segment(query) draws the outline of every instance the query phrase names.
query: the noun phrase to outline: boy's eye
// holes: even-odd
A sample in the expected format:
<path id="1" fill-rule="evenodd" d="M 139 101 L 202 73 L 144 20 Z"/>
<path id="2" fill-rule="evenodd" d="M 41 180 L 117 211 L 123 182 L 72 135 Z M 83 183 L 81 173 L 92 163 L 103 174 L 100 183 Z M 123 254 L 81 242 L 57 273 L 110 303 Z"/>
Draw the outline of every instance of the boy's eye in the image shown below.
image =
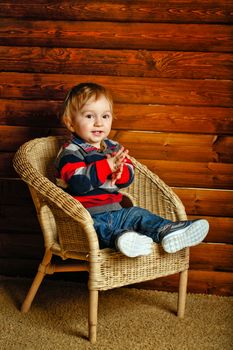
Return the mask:
<path id="1" fill-rule="evenodd" d="M 88 114 L 87 113 L 86 118 L 90 119 L 94 117 L 93 116 L 92 114 Z"/>
<path id="2" fill-rule="evenodd" d="M 102 116 L 104 117 L 102 118 L 106 119 L 110 118 L 110 115 L 108 114 L 106 114 Z"/>

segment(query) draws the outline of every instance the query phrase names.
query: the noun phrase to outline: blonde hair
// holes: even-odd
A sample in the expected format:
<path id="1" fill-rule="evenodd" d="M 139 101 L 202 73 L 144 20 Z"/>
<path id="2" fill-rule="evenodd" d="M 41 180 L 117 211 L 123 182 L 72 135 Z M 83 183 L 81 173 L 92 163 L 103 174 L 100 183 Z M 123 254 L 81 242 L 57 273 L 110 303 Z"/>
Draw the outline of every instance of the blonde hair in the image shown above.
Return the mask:
<path id="1" fill-rule="evenodd" d="M 64 107 L 62 117 L 62 122 L 66 125 L 73 119 L 78 111 L 82 109 L 89 99 L 93 97 L 96 101 L 100 96 L 104 96 L 109 102 L 111 109 L 111 113 L 113 108 L 113 99 L 111 94 L 109 90 L 102 86 L 98 84 L 94 83 L 80 83 L 72 88 L 68 93 L 65 99 L 64 103 Z"/>

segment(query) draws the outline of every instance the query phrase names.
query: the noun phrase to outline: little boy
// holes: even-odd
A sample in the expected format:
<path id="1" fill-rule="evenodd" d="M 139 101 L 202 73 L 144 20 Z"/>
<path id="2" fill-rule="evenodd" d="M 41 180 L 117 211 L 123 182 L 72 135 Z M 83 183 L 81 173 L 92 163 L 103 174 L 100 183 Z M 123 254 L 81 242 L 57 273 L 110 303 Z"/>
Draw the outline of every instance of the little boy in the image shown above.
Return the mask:
<path id="1" fill-rule="evenodd" d="M 63 145 L 56 159 L 57 179 L 57 184 L 82 203 L 85 208 L 90 212 L 94 222 L 94 226 L 98 236 L 101 248 L 110 247 L 118 250 L 128 257 L 134 257 L 148 255 L 152 252 L 152 242 L 161 243 L 166 252 L 173 253 L 187 247 L 197 245 L 204 239 L 208 232 L 209 226 L 207 221 L 202 219 L 198 220 L 173 222 L 154 214 L 147 210 L 139 207 L 121 208 L 122 195 L 118 190 L 130 185 L 134 177 L 134 168 L 128 156 L 128 151 L 116 142 L 108 139 L 111 128 L 113 116 L 113 102 L 110 92 L 100 85 L 93 83 L 81 83 L 71 89 L 65 100 L 63 120 L 67 128 L 72 134 L 70 141 Z"/>

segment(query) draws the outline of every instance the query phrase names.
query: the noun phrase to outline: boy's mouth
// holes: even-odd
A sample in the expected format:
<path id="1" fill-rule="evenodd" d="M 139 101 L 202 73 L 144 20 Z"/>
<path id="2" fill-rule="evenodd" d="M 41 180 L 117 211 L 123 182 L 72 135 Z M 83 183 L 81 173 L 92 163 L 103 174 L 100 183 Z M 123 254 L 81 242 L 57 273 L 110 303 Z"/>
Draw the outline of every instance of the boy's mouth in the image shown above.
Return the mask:
<path id="1" fill-rule="evenodd" d="M 92 134 L 96 136 L 98 136 L 102 134 L 104 132 L 102 131 L 92 131 Z"/>

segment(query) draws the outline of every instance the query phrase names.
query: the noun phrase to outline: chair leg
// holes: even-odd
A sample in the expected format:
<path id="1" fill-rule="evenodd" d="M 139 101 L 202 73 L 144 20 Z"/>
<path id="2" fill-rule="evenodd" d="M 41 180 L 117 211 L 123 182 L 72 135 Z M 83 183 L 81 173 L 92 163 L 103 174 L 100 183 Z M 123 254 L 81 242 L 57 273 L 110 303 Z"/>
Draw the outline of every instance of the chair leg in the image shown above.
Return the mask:
<path id="1" fill-rule="evenodd" d="M 51 260 L 52 256 L 52 254 L 50 250 L 48 251 L 46 251 L 43 259 L 38 269 L 38 271 L 29 290 L 25 299 L 22 305 L 21 310 L 24 313 L 28 312 L 32 303 L 33 300 L 45 275 L 46 275 L 46 268 L 49 264 Z"/>
<path id="2" fill-rule="evenodd" d="M 188 271 L 189 270 L 185 270 L 185 271 L 180 272 L 179 286 L 178 305 L 178 310 L 177 314 L 179 318 L 184 318 L 186 300 L 187 290 Z"/>
<path id="3" fill-rule="evenodd" d="M 93 344 L 96 342 L 97 324 L 98 303 L 98 291 L 94 290 L 89 290 L 89 317 L 88 321 L 89 325 L 89 339 L 92 344 Z"/>

